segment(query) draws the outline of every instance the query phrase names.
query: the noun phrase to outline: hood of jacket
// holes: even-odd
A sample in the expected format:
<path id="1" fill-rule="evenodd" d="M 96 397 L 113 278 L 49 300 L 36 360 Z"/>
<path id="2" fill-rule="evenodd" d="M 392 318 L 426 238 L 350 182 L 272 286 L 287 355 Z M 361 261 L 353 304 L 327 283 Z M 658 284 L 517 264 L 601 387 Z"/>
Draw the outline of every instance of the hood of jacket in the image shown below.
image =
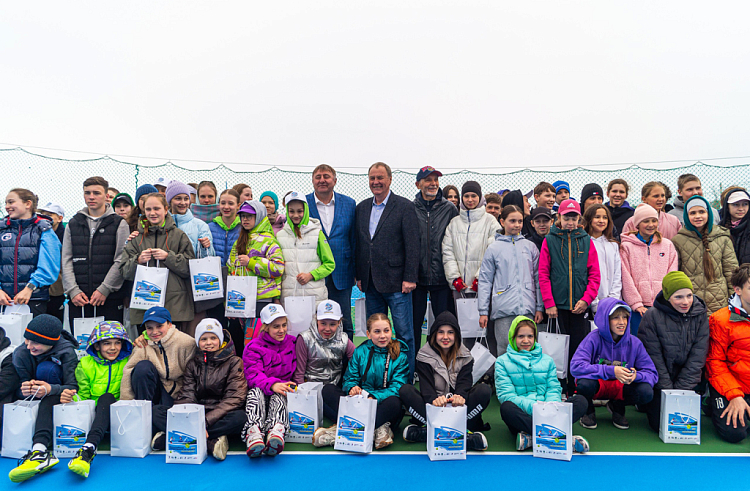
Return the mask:
<path id="1" fill-rule="evenodd" d="M 432 340 L 437 333 L 438 329 L 443 326 L 449 326 L 453 328 L 455 333 L 455 344 L 462 345 L 461 329 L 457 319 L 453 314 L 448 311 L 445 311 L 436 316 L 431 326 L 429 327 L 427 339 L 427 345 L 431 339 Z"/>
<path id="2" fill-rule="evenodd" d="M 6 335 L 4 328 L 0 327 L 0 351 L 1 351 L 10 346 L 11 344 L 10 338 Z"/>
<path id="3" fill-rule="evenodd" d="M 694 317 L 707 315 L 707 307 L 704 301 L 699 297 L 693 294 L 693 302 L 691 308 L 687 313 L 683 314 L 677 311 L 668 300 L 663 297 L 663 292 L 659 292 L 654 302 L 653 306 L 658 310 L 668 315 L 677 319 L 687 316 Z"/>
<path id="4" fill-rule="evenodd" d="M 686 203 L 683 201 L 682 197 L 678 196 L 676 196 L 673 201 L 673 208 L 681 212 L 683 211 Z"/>
<path id="5" fill-rule="evenodd" d="M 209 352 L 201 350 L 200 348 L 196 349 L 194 357 L 198 362 L 204 362 L 210 365 L 220 365 L 230 360 L 235 354 L 235 346 L 230 334 L 225 328 L 223 331 L 224 341 L 217 351 Z"/>
<path id="6" fill-rule="evenodd" d="M 535 342 L 534 349 L 531 350 L 532 352 L 536 350 L 539 346 L 537 342 L 538 338 L 538 329 L 536 324 L 533 319 L 529 318 L 525 316 L 517 316 L 512 322 L 509 332 L 508 337 L 509 345 L 514 351 L 519 352 L 518 348 L 515 341 L 517 328 L 519 323 L 523 321 L 528 321 L 532 323 L 534 327 L 534 334 Z M 540 353 L 541 355 L 541 348 Z"/>
<path id="7" fill-rule="evenodd" d="M 499 231 L 495 234 L 495 241 L 506 242 L 510 243 L 519 241 L 524 240 L 529 240 L 524 237 L 525 236 L 520 234 L 514 235 L 506 235 Z"/>
<path id="8" fill-rule="evenodd" d="M 307 201 L 299 200 L 303 205 L 304 213 L 301 221 L 299 226 L 293 224 L 291 219 L 285 221 L 289 226 L 293 233 L 295 228 L 300 228 L 304 227 L 308 225 L 310 221 L 309 209 Z M 276 223 L 279 221 L 278 213 L 274 223 Z M 286 219 L 283 214 L 281 216 Z"/>
<path id="9" fill-rule="evenodd" d="M 621 338 L 616 344 L 613 338 L 609 324 L 609 316 L 611 311 L 616 307 L 628 307 L 624 301 L 608 297 L 600 300 L 594 320 L 597 327 L 597 331 L 600 337 L 609 344 L 614 344 L 625 345 L 630 344 L 630 325 L 632 313 L 628 316 L 628 323 L 625 332 Z"/>
<path id="10" fill-rule="evenodd" d="M 250 200 L 249 202 L 252 207 L 256 212 L 256 223 L 255 227 L 253 231 L 260 225 L 264 218 L 267 218 L 267 210 L 264 204 L 257 200 Z"/>
<path id="11" fill-rule="evenodd" d="M 170 213 L 167 214 L 163 223 L 161 226 L 149 226 L 148 235 L 152 235 L 161 232 L 169 232 L 173 230 L 178 228 L 176 224 L 174 219 Z M 147 220 L 144 216 L 139 222 L 138 226 L 138 230 L 142 235 L 144 232 L 144 224 Z"/>
<path id="12" fill-rule="evenodd" d="M 502 198 L 503 206 L 514 205 L 518 206 L 521 210 L 525 210 L 524 206 L 523 193 L 519 190 L 513 190 L 508 193 Z"/>
<path id="13" fill-rule="evenodd" d="M 48 359 L 48 357 L 53 356 L 59 358 L 60 354 L 68 349 L 72 346 L 73 350 L 79 348 L 79 344 L 75 337 L 64 329 L 61 333 L 61 338 L 49 351 L 39 356 L 46 357 L 43 359 Z"/>
<path id="14" fill-rule="evenodd" d="M 634 233 L 623 233 L 620 237 L 621 243 L 626 243 L 626 242 L 630 243 L 639 247 L 643 247 L 644 248 L 649 246 L 636 236 L 638 235 Z M 651 243 L 652 246 L 655 242 L 655 239 Z"/>
<path id="15" fill-rule="evenodd" d="M 230 231 L 236 228 L 240 223 L 240 219 L 239 215 L 236 215 L 232 223 L 228 228 L 221 216 L 214 217 L 213 222 L 222 228 L 226 232 Z"/>
<path id="16" fill-rule="evenodd" d="M 314 314 L 309 330 L 318 343 L 323 346 L 336 342 L 337 343 L 341 342 L 343 338 L 343 321 L 339 321 L 337 328 L 333 335 L 329 339 L 324 339 L 320 334 L 317 325 L 317 316 L 318 315 Z"/>
<path id="17" fill-rule="evenodd" d="M 486 206 L 486 200 L 484 196 L 482 196 L 479 203 L 477 207 L 472 210 L 468 210 L 464 204 L 462 199 L 460 199 L 459 206 L 459 212 L 462 213 L 465 211 L 475 211 L 480 209 L 480 208 L 484 209 Z"/>
<path id="18" fill-rule="evenodd" d="M 104 365 L 114 364 L 130 356 L 133 350 L 133 346 L 125 329 L 119 322 L 104 321 L 96 326 L 89 337 L 86 349 L 86 353 L 92 357 L 98 363 Z M 112 361 L 107 360 L 101 357 L 95 347 L 96 343 L 108 339 L 120 339 L 122 342 L 121 350 L 117 358 Z"/>
<path id="19" fill-rule="evenodd" d="M 695 195 L 682 205 L 683 213 L 683 218 L 684 228 L 685 228 L 701 236 L 700 232 L 693 226 L 689 219 L 686 205 L 695 200 L 700 200 L 705 204 L 707 212 L 707 233 L 711 234 L 713 227 L 713 212 L 709 202 L 704 197 L 697 195 Z M 682 198 L 675 198 L 675 204 L 677 204 L 677 200 Z"/>

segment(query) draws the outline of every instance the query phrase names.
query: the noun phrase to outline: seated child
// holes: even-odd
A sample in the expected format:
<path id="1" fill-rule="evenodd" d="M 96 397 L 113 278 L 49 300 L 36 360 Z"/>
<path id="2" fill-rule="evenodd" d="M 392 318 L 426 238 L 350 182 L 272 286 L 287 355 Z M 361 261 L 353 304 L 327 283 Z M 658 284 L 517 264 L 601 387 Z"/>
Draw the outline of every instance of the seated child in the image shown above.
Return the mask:
<path id="1" fill-rule="evenodd" d="M 587 335 L 576 351 L 570 363 L 571 374 L 576 378 L 577 392 L 588 400 L 588 410 L 579 422 L 584 428 L 595 429 L 597 425 L 593 399 L 609 399 L 606 408 L 612 415 L 613 425 L 620 429 L 629 429 L 629 423 L 625 417 L 625 405 L 645 405 L 653 399 L 653 387 L 658 379 L 656 368 L 640 340 L 631 334 L 630 323 L 631 308 L 623 301 L 607 297 L 600 300 L 595 317 L 596 330 Z"/>
<path id="2" fill-rule="evenodd" d="M 446 310 L 437 316 L 430 328 L 426 344 L 422 346 L 416 357 L 416 371 L 419 377 L 419 390 L 412 384 L 403 384 L 399 391 L 399 395 L 412 418 L 422 424 L 410 424 L 404 430 L 403 437 L 405 441 L 425 443 L 427 439 L 426 403 L 441 408 L 450 403 L 454 406 L 467 406 L 467 427 L 468 433 L 466 438 L 467 450 L 487 450 L 487 440 L 481 432 L 484 428 L 481 414 L 488 406 L 492 391 L 489 385 L 480 382 L 473 386 L 472 373 L 474 361 L 470 352 L 462 343 L 460 328 L 456 317 Z"/>
<path id="3" fill-rule="evenodd" d="M 352 396 L 359 395 L 366 391 L 369 397 L 377 400 L 374 437 L 374 445 L 377 450 L 393 443 L 393 433 L 392 428 L 396 428 L 402 419 L 404 412 L 401 400 L 398 396 L 399 390 L 409 379 L 408 348 L 405 343 L 393 338 L 390 320 L 384 313 L 375 313 L 367 319 L 367 332 L 368 340 L 356 348 L 345 374 L 343 388 L 331 384 L 324 386 L 322 393 L 325 416 L 334 421 L 338 421 L 338 411 L 341 396 Z M 335 426 L 326 430 L 335 433 Z M 328 438 L 329 444 L 333 444 L 334 438 Z"/>
<path id="4" fill-rule="evenodd" d="M 78 344 L 74 337 L 63 329 L 61 320 L 45 313 L 32 319 L 24 332 L 25 344 L 16 348 L 13 354 L 13 364 L 18 376 L 17 397 L 22 398 L 31 398 L 40 400 L 32 448 L 21 460 L 20 464 L 9 472 L 11 482 L 22 482 L 48 470 L 59 463 L 51 448 L 53 441 L 53 406 L 59 404 L 62 392 L 66 389 L 76 390 L 78 387 L 75 375 L 78 358 L 75 350 Z"/>
<path id="5" fill-rule="evenodd" d="M 157 414 L 164 409 L 159 406 L 169 409 L 174 405 L 174 399 L 180 391 L 186 366 L 193 357 L 196 350 L 196 344 L 193 338 L 175 328 L 169 311 L 162 307 L 152 307 L 145 312 L 143 324 L 147 345 L 139 348 L 139 341 L 134 342 L 135 347 L 123 371 L 121 386 L 121 399 L 126 400 L 149 400 L 153 403 L 152 414 Z M 162 431 L 157 431 L 152 441 L 152 449 L 156 451 L 166 450 L 166 434 Z"/>
<path id="6" fill-rule="evenodd" d="M 95 417 L 85 443 L 68 464 L 70 470 L 83 477 L 89 477 L 90 467 L 102 439 L 110 427 L 110 406 L 120 398 L 120 387 L 124 368 L 133 349 L 125 328 L 117 321 L 106 321 L 98 324 L 89 337 L 85 356 L 81 359 L 75 371 L 76 378 L 78 382 L 78 390 L 64 389 L 59 400 L 64 404 L 71 402 L 76 394 L 82 400 L 90 399 L 96 401 Z"/>
<path id="7" fill-rule="evenodd" d="M 289 421 L 286 394 L 294 390 L 291 380 L 296 368 L 295 337 L 287 334 L 287 317 L 282 305 L 272 303 L 264 307 L 260 313 L 261 322 L 260 335 L 252 339 L 246 346 L 243 354 L 244 370 L 249 388 L 246 407 L 247 419 L 242 435 L 247 447 L 246 453 L 251 459 L 265 454 L 274 457 L 283 451 L 285 434 L 289 429 Z"/>
<path id="8" fill-rule="evenodd" d="M 3 404 L 12 402 L 16 400 L 16 392 L 17 388 L 20 384 L 16 370 L 13 365 L 13 352 L 16 348 L 11 342 L 4 329 L 0 326 L 0 409 Z M 2 411 L 0 411 L 0 429 L 2 421 Z"/>
<path id="9" fill-rule="evenodd" d="M 245 409 L 248 389 L 246 380 L 244 376 L 242 359 L 236 356 L 233 342 L 229 334 L 216 319 L 205 318 L 196 326 L 195 341 L 198 347 L 193 358 L 188 361 L 183 377 L 181 390 L 175 399 L 175 404 L 200 404 L 204 406 L 207 432 L 207 451 L 218 460 L 225 460 L 228 449 L 228 435 L 241 433 L 247 420 Z M 161 431 L 166 431 L 167 411 L 162 405 L 154 414 L 154 425 Z"/>
<path id="10" fill-rule="evenodd" d="M 528 317 L 517 316 L 511 325 L 508 337 L 509 344 L 505 353 L 498 358 L 495 364 L 495 382 L 498 399 L 501 405 L 501 417 L 511 432 L 516 435 L 516 447 L 519 452 L 531 448 L 533 428 L 532 410 L 535 402 L 561 402 L 562 389 L 557 377 L 557 371 L 554 361 L 549 355 L 543 354 L 541 346 L 537 343 L 538 333 L 536 323 Z M 574 395 L 566 401 L 573 404 L 573 422 L 577 421 L 586 411 L 587 402 L 581 395 Z M 575 435 L 573 443 L 574 452 L 585 453 L 589 451 L 589 444 L 583 437 Z"/>

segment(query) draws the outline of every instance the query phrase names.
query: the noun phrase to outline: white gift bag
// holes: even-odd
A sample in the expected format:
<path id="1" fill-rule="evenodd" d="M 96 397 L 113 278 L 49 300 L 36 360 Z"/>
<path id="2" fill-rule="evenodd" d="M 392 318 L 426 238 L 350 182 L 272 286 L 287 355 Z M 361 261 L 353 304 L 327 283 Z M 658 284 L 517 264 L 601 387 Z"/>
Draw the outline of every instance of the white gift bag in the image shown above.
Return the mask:
<path id="1" fill-rule="evenodd" d="M 54 433 L 54 453 L 59 458 L 73 458 L 77 452 L 84 444 L 93 423 L 96 403 L 92 400 L 83 400 L 53 406 L 53 411 Z"/>
<path id="2" fill-rule="evenodd" d="M 558 379 L 564 379 L 568 377 L 569 354 L 569 348 L 570 336 L 568 335 L 559 333 L 559 324 L 557 319 L 550 319 L 548 326 L 551 329 L 553 322 L 555 326 L 555 332 L 538 332 L 538 342 L 542 348 L 543 353 L 549 355 L 555 363 Z"/>
<path id="3" fill-rule="evenodd" d="M 293 296 L 285 297 L 283 301 L 284 305 L 284 309 L 287 315 L 288 330 L 287 332 L 289 335 L 296 336 L 306 330 L 311 326 L 315 312 L 316 304 L 316 296 L 296 296 L 297 289 L 295 287 Z M 304 294 L 304 287 L 302 291 Z"/>
<path id="4" fill-rule="evenodd" d="M 38 413 L 39 400 L 34 400 L 30 397 L 25 400 L 4 404 L 3 411 L 2 446 L 0 453 L 2 457 L 21 459 L 32 447 L 32 441 L 35 430 L 36 421 Z"/>
<path id="5" fill-rule="evenodd" d="M 701 400 L 699 395 L 693 391 L 681 390 L 662 390 L 661 395 L 661 406 L 659 436 L 664 443 L 693 444 L 700 445 Z"/>
<path id="6" fill-rule="evenodd" d="M 478 302 L 477 298 L 458 298 L 456 302 L 457 319 L 459 323 L 462 338 L 475 338 L 480 337 L 484 334 L 485 330 L 480 327 L 479 322 Z"/>
<path id="7" fill-rule="evenodd" d="M 151 452 L 152 426 L 152 402 L 147 400 L 120 400 L 110 406 L 111 457 L 128 457 L 143 458 Z"/>
<path id="8" fill-rule="evenodd" d="M 363 297 L 355 300 L 355 316 L 354 320 L 355 336 L 365 337 L 367 336 L 366 329 L 367 316 L 366 309 L 366 299 Z"/>
<path id="9" fill-rule="evenodd" d="M 201 258 L 189 260 L 189 265 L 193 297 L 194 301 L 206 300 L 211 299 L 224 298 L 224 289 L 221 264 L 221 258 L 218 256 L 210 256 Z M 201 246 L 200 250 L 204 250 Z"/>
<path id="10" fill-rule="evenodd" d="M 0 316 L 0 326 L 5 330 L 6 336 L 11 340 L 11 345 L 18 346 L 24 344 L 24 333 L 28 324 L 33 317 L 27 304 L 3 307 Z"/>
<path id="11" fill-rule="evenodd" d="M 203 405 L 195 404 L 182 404 L 171 407 L 167 413 L 167 430 L 166 463 L 200 464 L 206 459 L 207 451 L 205 410 Z"/>
<path id="12" fill-rule="evenodd" d="M 533 443 L 533 456 L 550 459 L 570 461 L 572 457 L 573 444 L 572 423 L 572 404 L 559 402 L 535 402 L 532 411 Z"/>
<path id="13" fill-rule="evenodd" d="M 377 400 L 360 395 L 355 396 L 341 396 L 340 401 L 336 429 L 335 449 L 361 453 L 371 453 L 373 448 Z"/>
<path id="14" fill-rule="evenodd" d="M 426 311 L 425 320 L 422 327 L 422 335 L 428 335 L 430 326 L 434 323 L 434 314 L 432 310 L 431 300 L 427 300 L 427 307 Z"/>
<path id="15" fill-rule="evenodd" d="M 427 430 L 427 452 L 431 461 L 444 460 L 466 460 L 467 411 L 466 405 L 454 407 L 449 404 L 445 407 L 436 407 L 427 403 L 426 408 Z"/>
<path id="16" fill-rule="evenodd" d="M 313 434 L 317 428 L 321 426 L 323 419 L 322 382 L 307 382 L 298 385 L 294 392 L 287 393 L 287 406 L 289 418 L 290 430 L 286 437 L 286 441 L 290 442 L 311 443 Z"/>
<path id="17" fill-rule="evenodd" d="M 105 316 L 96 316 L 96 307 L 94 307 L 94 316 L 90 318 L 85 318 L 85 309 L 81 307 L 82 318 L 75 318 L 73 324 L 73 333 L 79 344 L 76 350 L 79 360 L 86 356 L 86 347 L 90 336 L 98 324 L 105 321 Z"/>
<path id="18" fill-rule="evenodd" d="M 475 343 L 471 350 L 471 354 L 474 360 L 473 368 L 472 372 L 473 384 L 476 384 L 495 363 L 496 359 L 492 354 L 487 347 L 481 344 L 482 339 L 484 339 L 486 344 L 486 337 L 480 337 Z"/>
<path id="19" fill-rule="evenodd" d="M 249 276 L 231 275 L 227 277 L 227 287 L 225 309 L 225 316 L 232 318 L 252 318 L 256 317 L 257 281 L 257 276 Z"/>
<path id="20" fill-rule="evenodd" d="M 146 310 L 152 307 L 164 307 L 169 272 L 168 268 L 160 268 L 158 259 L 157 262 L 157 267 L 151 267 L 138 264 L 135 275 L 130 304 L 130 309 L 137 309 Z"/>

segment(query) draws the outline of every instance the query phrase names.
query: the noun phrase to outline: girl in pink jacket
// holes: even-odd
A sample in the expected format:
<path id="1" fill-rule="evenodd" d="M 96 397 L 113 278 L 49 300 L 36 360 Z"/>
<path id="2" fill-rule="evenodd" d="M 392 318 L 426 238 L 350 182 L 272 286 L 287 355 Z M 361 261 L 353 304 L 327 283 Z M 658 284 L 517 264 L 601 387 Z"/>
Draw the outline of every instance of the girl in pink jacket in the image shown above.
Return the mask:
<path id="1" fill-rule="evenodd" d="M 664 211 L 664 207 L 666 203 L 666 190 L 662 183 L 653 181 L 645 184 L 642 189 L 642 202 L 651 206 L 658 214 L 658 231 L 662 237 L 671 240 L 678 232 L 682 227 L 680 221 L 674 216 Z M 632 231 L 637 231 L 633 216 L 626 221 L 621 232 L 622 235 Z M 631 326 L 633 325 L 631 319 Z"/>
<path id="2" fill-rule="evenodd" d="M 664 237 L 657 229 L 659 225 L 659 215 L 654 208 L 646 204 L 641 204 L 636 209 L 632 219 L 636 229 L 621 235 L 622 295 L 623 299 L 633 310 L 630 322 L 632 335 L 636 335 L 642 316 L 653 303 L 656 297 L 662 288 L 662 280 L 667 273 L 678 269 L 678 259 L 677 252 L 672 242 Z"/>

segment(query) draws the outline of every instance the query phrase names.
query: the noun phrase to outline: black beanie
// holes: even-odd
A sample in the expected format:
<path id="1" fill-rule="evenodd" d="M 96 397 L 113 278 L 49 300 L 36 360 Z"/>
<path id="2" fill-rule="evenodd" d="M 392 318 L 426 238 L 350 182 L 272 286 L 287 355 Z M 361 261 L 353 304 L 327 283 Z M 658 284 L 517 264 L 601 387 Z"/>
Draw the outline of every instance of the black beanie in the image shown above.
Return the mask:
<path id="1" fill-rule="evenodd" d="M 581 206 L 581 212 L 583 212 L 583 208 L 586 200 L 593 196 L 599 196 L 604 198 L 604 193 L 602 188 L 598 184 L 590 183 L 586 185 L 583 188 L 580 202 Z"/>
<path id="2" fill-rule="evenodd" d="M 462 185 L 461 196 L 462 196 L 468 192 L 473 192 L 477 194 L 481 198 L 482 196 L 481 191 L 481 187 L 479 183 L 475 181 L 467 181 Z"/>
<path id="3" fill-rule="evenodd" d="M 434 337 L 440 327 L 448 325 L 454 329 L 455 333 L 454 343 L 460 346 L 462 342 L 461 331 L 460 326 L 456 317 L 448 311 L 444 311 L 435 318 L 432 325 L 429 328 L 428 341 Z"/>
<path id="4" fill-rule="evenodd" d="M 27 326 L 24 334 L 24 338 L 37 343 L 50 346 L 54 346 L 59 341 L 63 327 L 61 321 L 56 317 L 46 314 L 42 314 L 32 319 Z"/>

